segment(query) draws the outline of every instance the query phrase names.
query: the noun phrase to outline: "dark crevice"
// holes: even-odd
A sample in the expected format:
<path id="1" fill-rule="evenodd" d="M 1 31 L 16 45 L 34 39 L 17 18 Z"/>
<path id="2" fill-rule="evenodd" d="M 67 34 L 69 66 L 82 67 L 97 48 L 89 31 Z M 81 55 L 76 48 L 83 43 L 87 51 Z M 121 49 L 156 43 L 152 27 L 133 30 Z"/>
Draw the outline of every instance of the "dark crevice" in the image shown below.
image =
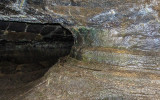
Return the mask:
<path id="1" fill-rule="evenodd" d="M 59 24 L 53 24 L 47 23 L 49 24 L 32 23 L 16 22 L 0 21 L 0 83 L 2 91 L 4 86 L 4 90 L 5 92 L 5 88 L 10 88 L 23 86 L 28 83 L 34 81 L 39 78 L 43 76 L 49 68 L 57 62 L 60 57 L 63 57 L 69 55 L 73 44 L 74 44 L 74 39 L 71 32 L 63 27 Z M 1 93 L 0 98 L 2 94 Z"/>

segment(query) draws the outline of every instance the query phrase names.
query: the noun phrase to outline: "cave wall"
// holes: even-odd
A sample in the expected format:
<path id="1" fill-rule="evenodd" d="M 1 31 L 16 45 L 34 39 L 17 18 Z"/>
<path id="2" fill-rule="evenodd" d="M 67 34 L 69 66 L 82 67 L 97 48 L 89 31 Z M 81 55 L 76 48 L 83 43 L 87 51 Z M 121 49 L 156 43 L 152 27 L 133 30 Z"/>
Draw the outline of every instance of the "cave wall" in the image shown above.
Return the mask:
<path id="1" fill-rule="evenodd" d="M 64 56 L 69 55 L 70 52 L 74 42 L 74 39 L 71 32 L 68 30 L 64 28 L 59 24 L 54 24 L 44 23 L 46 24 L 40 23 L 32 23 L 13 21 L 0 21 L 0 63 L 1 61 L 0 71 L 1 73 L 1 66 L 3 69 L 3 61 L 4 63 L 6 62 L 10 63 L 11 62 L 16 64 L 31 63 L 42 62 L 40 61 L 47 60 L 49 64 L 51 61 L 52 63 L 53 64 L 57 62 L 59 58 Z"/>
<path id="2" fill-rule="evenodd" d="M 67 41 L 69 42 L 74 41 L 72 34 L 66 29 L 59 24 L 53 24 L 45 23 L 47 24 L 39 23 L 29 23 L 25 22 L 9 21 L 0 21 L 0 41 L 4 40 L 7 41 L 44 41 L 48 40 L 53 41 Z"/>
<path id="3" fill-rule="evenodd" d="M 151 68 L 159 66 L 160 58 L 160 11 L 160 0 L 0 0 L 0 20 L 15 21 L 37 23 L 59 23 L 70 30 L 73 34 L 75 39 L 75 43 L 72 49 L 72 56 L 78 59 L 85 61 L 97 62 L 123 66 L 128 66 L 149 67 Z"/>

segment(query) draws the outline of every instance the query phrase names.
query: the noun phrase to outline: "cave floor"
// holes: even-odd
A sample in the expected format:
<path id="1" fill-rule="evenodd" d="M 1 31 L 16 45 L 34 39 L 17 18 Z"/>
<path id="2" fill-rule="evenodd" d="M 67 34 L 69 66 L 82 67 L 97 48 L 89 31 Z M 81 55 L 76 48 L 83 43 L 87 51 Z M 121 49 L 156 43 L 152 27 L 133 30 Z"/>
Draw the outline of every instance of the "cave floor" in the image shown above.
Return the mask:
<path id="1" fill-rule="evenodd" d="M 91 63 L 85 62 L 74 60 L 76 59 L 65 57 L 67 58 L 61 58 L 58 63 L 51 67 L 47 73 L 40 79 L 26 84 L 24 83 L 18 83 L 19 88 L 13 88 L 12 84 L 12 89 L 8 87 L 4 90 L 5 86 L 1 86 L 0 100 L 5 100 L 5 97 L 7 98 L 6 100 L 159 100 L 160 96 L 160 72 L 156 70 L 131 68 L 117 66 L 105 65 L 107 64 Z M 4 92 L 2 91 L 5 90 Z"/>

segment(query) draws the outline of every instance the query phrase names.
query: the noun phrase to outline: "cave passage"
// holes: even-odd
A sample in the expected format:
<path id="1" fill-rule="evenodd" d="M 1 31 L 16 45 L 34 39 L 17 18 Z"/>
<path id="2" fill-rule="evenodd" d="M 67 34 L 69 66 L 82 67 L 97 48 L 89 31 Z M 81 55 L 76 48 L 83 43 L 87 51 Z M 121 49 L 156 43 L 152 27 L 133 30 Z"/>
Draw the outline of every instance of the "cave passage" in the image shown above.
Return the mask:
<path id="1" fill-rule="evenodd" d="M 59 24 L 46 24 L 30 23 L 16 22 L 0 21 L 0 87 L 1 85 L 0 90 L 5 90 L 12 88 L 19 87 L 24 84 L 35 80 L 41 77 L 46 73 L 49 68 L 57 62 L 60 57 L 65 57 L 63 56 L 69 55 L 71 48 L 74 42 L 74 39 L 70 31 L 64 28 Z"/>

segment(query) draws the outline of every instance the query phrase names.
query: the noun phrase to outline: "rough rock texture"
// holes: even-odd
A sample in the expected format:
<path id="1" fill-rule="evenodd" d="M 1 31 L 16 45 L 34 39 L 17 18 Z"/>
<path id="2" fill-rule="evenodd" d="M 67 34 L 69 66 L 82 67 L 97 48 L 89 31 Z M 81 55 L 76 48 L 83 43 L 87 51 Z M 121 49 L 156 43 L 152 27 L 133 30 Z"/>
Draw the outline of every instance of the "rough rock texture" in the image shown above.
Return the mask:
<path id="1" fill-rule="evenodd" d="M 11 1 L 7 0 L 2 1 L 7 3 L 1 3 L 1 9 L 0 13 L 1 15 L 0 19 L 4 20 L 21 21 L 44 23 L 48 22 L 51 23 L 59 23 L 63 25 L 71 30 L 75 36 L 77 45 L 87 46 L 94 47 L 112 47 L 141 50 L 146 51 L 150 50 L 159 51 L 160 46 L 159 21 L 159 0 L 138 0 L 140 1 L 134 0 L 117 0 L 119 1 L 111 0 L 86 0 L 88 1 L 82 0 L 44 0 L 16 0 Z"/>
<path id="2" fill-rule="evenodd" d="M 58 63 L 49 70 L 44 77 L 40 80 L 41 82 L 37 84 L 32 88 L 18 97 L 16 97 L 16 100 L 159 100 L 160 94 L 160 75 L 159 71 L 145 70 L 135 70 L 123 68 L 123 67 L 107 65 L 96 63 L 86 63 L 69 58 L 65 58 L 67 59 L 61 59 L 59 63 Z M 64 61 L 67 60 L 67 62 Z"/>
<path id="3" fill-rule="evenodd" d="M 70 30 L 73 34 L 75 39 L 75 43 L 72 49 L 71 56 L 85 62 L 100 63 L 103 65 L 109 64 L 116 68 L 124 68 L 132 70 L 132 71 L 137 70 L 141 72 L 135 72 L 135 74 L 141 73 L 142 77 L 133 78 L 131 74 L 128 80 L 125 75 L 123 79 L 120 78 L 119 80 L 121 84 L 118 84 L 118 89 L 123 89 L 124 94 L 124 98 L 128 96 L 132 98 L 144 99 L 159 99 L 160 95 L 158 94 L 160 90 L 158 86 L 159 84 L 160 57 L 160 0 L 0 0 L 0 20 L 15 21 L 25 22 L 40 23 L 59 23 Z M 58 83 L 54 83 L 48 88 L 44 87 L 47 85 L 42 85 L 42 87 L 36 87 L 40 89 L 33 90 L 26 99 L 30 100 L 32 96 L 30 95 L 34 95 L 36 100 L 45 99 L 53 94 L 48 94 L 53 90 L 46 90 L 51 88 L 53 84 L 55 88 L 58 84 L 59 91 L 62 87 L 62 91 L 56 93 L 65 94 L 61 96 L 57 96 L 60 94 L 54 94 L 56 98 L 61 100 L 67 98 L 66 96 L 71 99 L 70 93 L 65 95 L 66 91 L 68 92 L 70 87 L 67 87 L 66 82 L 70 82 L 69 80 L 65 79 L 60 81 L 62 84 Z M 101 99 L 108 95 L 113 92 L 108 92 L 108 93 L 103 90 L 102 94 L 98 95 L 93 95 L 97 92 L 89 94 L 91 92 L 85 92 L 85 88 L 81 91 L 77 92 L 79 88 L 75 88 L 75 92 L 71 92 L 72 94 L 76 94 L 75 98 L 83 100 L 83 96 L 86 99 Z M 83 85 L 88 91 L 92 91 L 96 87 L 104 89 L 103 84 L 99 83 L 101 86 L 91 85 L 87 85 L 88 83 L 97 82 L 93 79 L 91 82 L 85 83 L 85 77 L 82 83 L 76 83 L 72 86 L 77 86 Z M 58 76 L 66 78 L 66 73 L 72 73 L 70 70 L 65 72 L 61 71 L 60 72 L 55 74 L 55 78 L 58 82 Z M 148 72 L 155 73 L 153 72 L 159 73 L 155 75 L 151 75 L 156 77 L 154 81 L 154 78 L 155 77 L 150 77 L 150 79 L 145 80 L 145 74 L 142 73 L 142 72 L 147 70 L 147 76 Z M 111 81 L 111 85 L 116 84 L 116 80 L 123 72 L 119 71 L 121 72 L 116 75 L 120 75 Z M 136 83 L 135 87 L 130 85 L 132 89 L 126 87 L 131 83 Z M 76 95 L 82 92 L 83 95 L 82 98 Z M 52 70 L 48 73 L 52 74 L 56 70 Z M 87 76 L 94 77 L 92 73 Z M 72 64 L 68 65 L 72 70 Z M 106 78 L 102 78 L 102 82 L 106 80 Z M 134 95 L 130 92 L 135 90 Z M 35 93 L 33 92 L 41 94 L 39 95 L 33 94 Z M 70 78 L 76 78 L 76 75 Z M 129 84 L 125 83 L 126 79 Z M 103 71 L 99 73 L 103 75 Z M 92 69 L 93 66 L 88 66 Z M 42 84 L 43 84 L 43 79 L 41 80 Z M 104 69 L 109 67 L 105 66 Z M 106 72 L 105 74 L 111 75 Z M 79 78 L 72 80 L 75 81 Z M 118 92 L 117 89 L 113 90 Z M 154 88 L 154 86 L 154 82 L 156 84 Z M 120 96 L 123 96 L 120 92 Z M 150 94 L 150 97 L 146 96 Z M 50 79 L 53 81 L 55 79 Z M 109 85 L 109 82 L 106 83 Z M 57 69 L 61 70 L 61 68 Z M 74 89 L 74 87 L 70 90 Z"/>

